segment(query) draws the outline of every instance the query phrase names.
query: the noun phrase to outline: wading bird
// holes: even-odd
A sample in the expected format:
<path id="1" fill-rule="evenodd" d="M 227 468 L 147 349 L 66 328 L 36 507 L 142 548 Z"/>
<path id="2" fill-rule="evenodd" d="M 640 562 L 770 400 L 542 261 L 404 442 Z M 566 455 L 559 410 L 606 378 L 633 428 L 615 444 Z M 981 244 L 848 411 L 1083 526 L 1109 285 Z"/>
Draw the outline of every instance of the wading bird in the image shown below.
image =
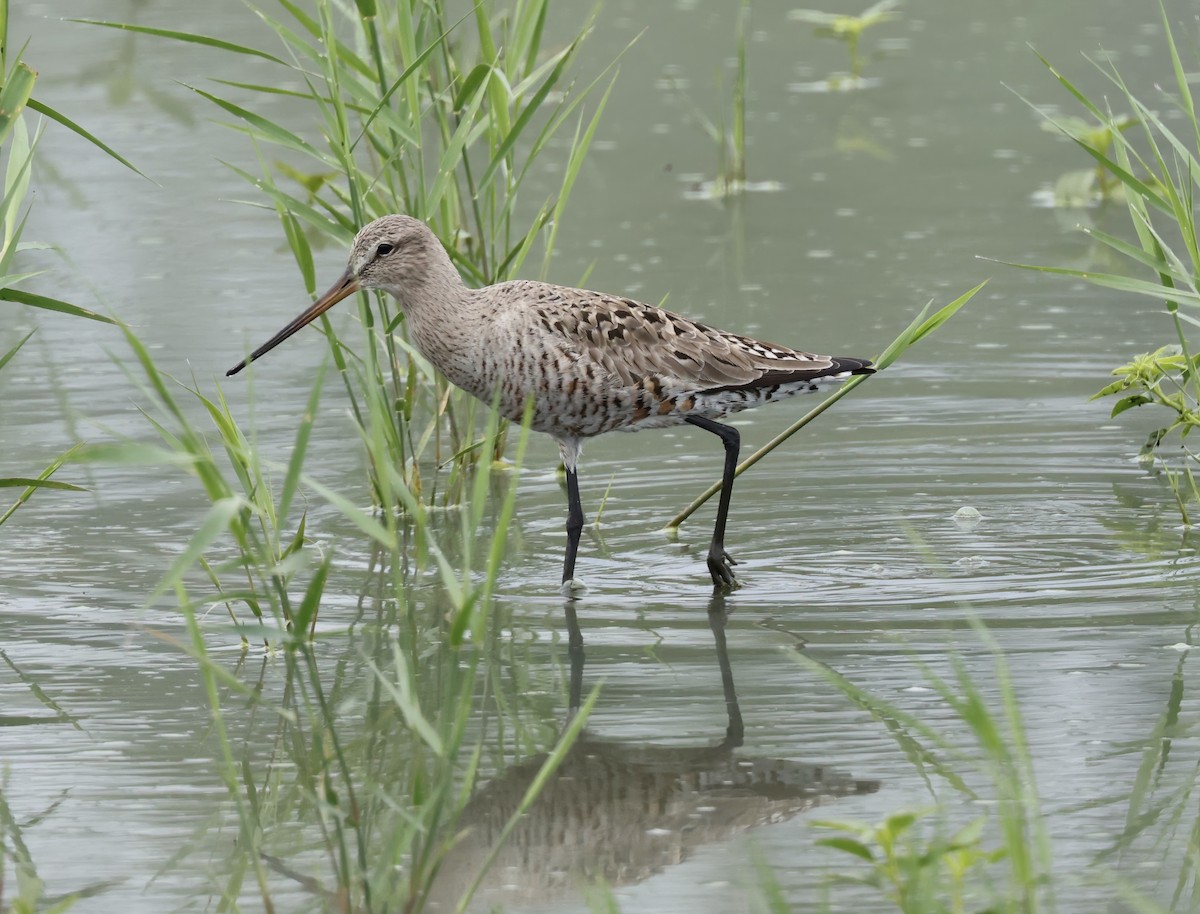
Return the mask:
<path id="1" fill-rule="evenodd" d="M 668 427 L 687 423 L 720 436 L 726 453 L 716 521 L 706 561 L 715 588 L 734 585 L 733 560 L 725 550 L 724 536 L 740 442 L 738 430 L 715 420 L 772 400 L 817 390 L 823 384 L 874 372 L 869 359 L 817 355 L 718 330 L 663 309 L 628 298 L 534 281 L 514 280 L 476 289 L 466 287 L 441 242 L 424 222 L 406 215 L 387 215 L 361 228 L 354 241 L 346 271 L 328 292 L 226 375 L 237 373 L 349 295 L 363 289 L 381 289 L 395 298 L 405 316 L 409 340 L 449 381 L 520 423 L 531 403 L 533 429 L 550 435 L 558 444 L 566 470 L 568 509 L 563 584 L 572 581 L 584 518 L 576 469 L 584 440 L 608 432 Z"/>

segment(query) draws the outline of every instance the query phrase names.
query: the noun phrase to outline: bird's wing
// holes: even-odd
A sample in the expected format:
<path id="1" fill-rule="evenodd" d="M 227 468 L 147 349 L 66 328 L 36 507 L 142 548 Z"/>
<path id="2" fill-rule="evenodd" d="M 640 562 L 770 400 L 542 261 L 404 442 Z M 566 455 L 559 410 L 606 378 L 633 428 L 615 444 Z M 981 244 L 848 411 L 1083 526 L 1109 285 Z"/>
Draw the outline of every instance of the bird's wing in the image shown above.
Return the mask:
<path id="1" fill-rule="evenodd" d="M 532 282 L 528 291 L 534 293 L 531 303 L 543 330 L 556 336 L 629 386 L 651 377 L 671 379 L 692 390 L 752 388 L 821 377 L 866 366 L 864 360 L 842 367 L 842 360 L 808 353 L 715 329 L 666 310 L 632 299 Z"/>

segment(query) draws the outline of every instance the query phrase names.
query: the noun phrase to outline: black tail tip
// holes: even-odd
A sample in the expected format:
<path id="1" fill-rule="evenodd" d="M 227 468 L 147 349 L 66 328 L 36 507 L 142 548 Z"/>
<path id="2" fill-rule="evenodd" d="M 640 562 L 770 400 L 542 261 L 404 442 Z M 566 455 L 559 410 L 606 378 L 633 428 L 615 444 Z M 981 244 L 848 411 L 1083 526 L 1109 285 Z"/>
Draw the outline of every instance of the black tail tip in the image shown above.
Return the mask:
<path id="1" fill-rule="evenodd" d="M 246 362 L 242 361 L 226 372 L 225 375 L 226 377 L 230 377 L 240 372 L 244 368 L 246 367 Z"/>
<path id="2" fill-rule="evenodd" d="M 872 360 L 852 357 L 834 357 L 833 361 L 835 362 L 838 368 L 839 372 L 848 372 L 853 375 L 869 375 L 875 373 L 877 369 L 874 366 Z"/>

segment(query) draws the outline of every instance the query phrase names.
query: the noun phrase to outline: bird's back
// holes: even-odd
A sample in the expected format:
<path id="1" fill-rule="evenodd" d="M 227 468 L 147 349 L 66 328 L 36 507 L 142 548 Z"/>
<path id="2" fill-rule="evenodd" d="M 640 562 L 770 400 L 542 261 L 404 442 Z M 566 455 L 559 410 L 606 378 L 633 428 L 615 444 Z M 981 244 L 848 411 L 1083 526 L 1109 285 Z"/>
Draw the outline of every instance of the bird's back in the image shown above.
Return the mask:
<path id="1" fill-rule="evenodd" d="M 821 384 L 872 371 L 869 360 L 823 356 L 722 331 L 658 307 L 627 298 L 533 281 L 510 281 L 474 292 L 479 310 L 479 355 L 456 368 L 443 366 L 450 379 L 486 401 L 499 390 L 501 410 L 512 419 L 520 419 L 528 397 L 534 401 L 533 428 L 561 438 L 584 438 L 607 432 L 683 424 L 689 415 L 717 418 L 785 396 L 817 390 Z"/>

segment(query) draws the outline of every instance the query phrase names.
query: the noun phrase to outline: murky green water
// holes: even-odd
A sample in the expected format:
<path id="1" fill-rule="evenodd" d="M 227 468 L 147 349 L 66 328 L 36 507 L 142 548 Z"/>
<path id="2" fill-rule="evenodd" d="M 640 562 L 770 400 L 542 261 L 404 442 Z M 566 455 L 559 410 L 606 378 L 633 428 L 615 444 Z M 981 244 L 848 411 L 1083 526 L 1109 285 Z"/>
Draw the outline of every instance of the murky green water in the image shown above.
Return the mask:
<path id="1" fill-rule="evenodd" d="M 750 52 L 750 178 L 784 185 L 728 204 L 688 199 L 718 158 L 695 113 L 718 119 L 717 80 L 734 53 L 730 4 L 610 2 L 588 44 L 591 61 L 606 61 L 632 40 L 592 156 L 575 189 L 552 278 L 628 293 L 728 327 L 820 351 L 876 354 L 930 297 L 943 303 L 988 276 L 992 282 L 958 318 L 738 482 L 728 539 L 745 585 L 727 600 L 729 659 L 746 731 L 733 759 L 764 760 L 862 789 L 813 790 L 824 817 L 872 819 L 929 801 L 923 780 L 891 736 L 794 656 L 800 638 L 808 655 L 947 733 L 962 727 L 927 685 L 920 664 L 947 674 L 952 651 L 994 698 L 994 662 L 967 622 L 980 617 L 1005 651 L 1024 714 L 1068 911 L 1093 911 L 1111 892 L 1075 881 L 1089 863 L 1118 844 L 1143 755 L 1175 693 L 1185 723 L 1197 713 L 1185 645 L 1196 641 L 1195 551 L 1179 529 L 1167 490 L 1131 458 L 1154 420 L 1134 412 L 1109 423 L 1106 405 L 1086 402 L 1118 361 L 1165 341 L 1165 325 L 1146 302 L 981 261 L 1089 264 L 1099 254 L 1073 224 L 1086 218 L 1119 232 L 1124 210 L 1062 213 L 1034 205 L 1033 194 L 1082 161 L 1074 149 L 1043 132 L 1025 102 L 1066 104 L 1027 42 L 1096 91 L 1104 84 L 1079 55 L 1109 48 L 1136 89 L 1167 79 L 1156 3 L 913 3 L 868 41 L 889 51 L 870 68 L 880 85 L 864 92 L 815 94 L 801 88 L 841 65 L 838 48 L 818 42 L 780 6 L 756 8 Z M 177 474 L 139 468 L 69 470 L 93 494 L 44 493 L 2 529 L 0 600 L 5 666 L 0 752 L 8 769 L 7 800 L 22 818 L 53 810 L 24 835 L 54 893 L 110 879 L 116 883 L 75 911 L 198 909 L 233 833 L 204 832 L 226 797 L 215 768 L 207 705 L 175 611 L 139 607 L 208 508 L 198 488 Z M 231 202 L 255 197 L 217 158 L 257 167 L 243 138 L 212 123 L 215 111 L 178 84 L 262 76 L 252 65 L 173 44 L 60 21 L 61 15 L 98 16 L 250 40 L 255 25 L 239 4 L 33 2 L 17 6 L 14 36 L 31 35 L 39 98 L 86 124 L 159 183 L 143 181 L 54 129 L 47 132 L 29 236 L 63 245 L 39 291 L 111 310 L 135 327 L 166 371 L 208 387 L 240 354 L 297 312 L 305 297 L 271 212 Z M 589 514 L 610 488 L 599 534 L 585 536 L 578 572 L 590 588 L 577 606 L 587 648 L 584 687 L 605 683 L 588 729 L 642 777 L 726 736 L 727 711 L 708 618 L 707 511 L 670 543 L 659 529 L 720 471 L 720 449 L 710 435 L 682 430 L 591 442 L 580 476 Z M 74 441 L 149 432 L 137 409 L 145 400 L 108 357 L 124 348 L 115 332 L 37 316 L 38 335 L 0 377 L 0 472 L 22 476 Z M 816 850 L 806 802 L 747 833 L 750 812 L 677 847 L 654 846 L 617 890 L 624 912 L 748 910 L 751 842 L 771 865 L 797 911 L 817 906 L 826 872 L 846 862 Z M 560 571 L 564 508 L 551 441 L 535 440 L 520 480 L 517 517 L 499 589 L 519 650 L 507 659 L 535 685 L 525 712 L 546 739 L 563 715 Z M 236 407 L 266 453 L 283 460 L 325 342 L 307 332 L 255 377 L 255 413 Z M 308 462 L 325 484 L 363 500 L 361 463 L 338 384 L 329 382 Z M 339 575 L 321 621 L 336 628 L 356 621 L 367 551 L 330 511 L 314 504 L 309 528 L 337 549 Z M 1147 839 L 1107 863 L 1150 894 L 1169 899 L 1190 818 L 1173 833 L 1164 814 Z M 490 899 L 531 910 L 577 910 L 583 903 L 515 873 Z M 738 418 L 747 445 L 760 444 L 812 405 L 798 400 Z M 1177 738 L 1157 798 L 1188 781 L 1196 759 L 1196 739 Z M 361 646 L 353 633 L 325 659 L 352 683 Z M 0 347 L 9 347 L 36 316 L 8 307 Z M 238 671 L 279 689 L 277 663 L 254 658 Z M 413 591 L 417 607 L 432 612 L 442 599 L 433 573 Z M 320 252 L 323 276 L 341 271 L 344 251 Z M 571 35 L 579 24 L 564 4 L 551 29 Z M 833 894 L 835 908 L 854 910 L 875 896 Z M 241 378 L 222 385 L 236 405 L 248 402 Z M 952 519 L 963 505 L 983 514 L 974 527 Z M 56 721 L 30 680 L 71 719 Z"/>

